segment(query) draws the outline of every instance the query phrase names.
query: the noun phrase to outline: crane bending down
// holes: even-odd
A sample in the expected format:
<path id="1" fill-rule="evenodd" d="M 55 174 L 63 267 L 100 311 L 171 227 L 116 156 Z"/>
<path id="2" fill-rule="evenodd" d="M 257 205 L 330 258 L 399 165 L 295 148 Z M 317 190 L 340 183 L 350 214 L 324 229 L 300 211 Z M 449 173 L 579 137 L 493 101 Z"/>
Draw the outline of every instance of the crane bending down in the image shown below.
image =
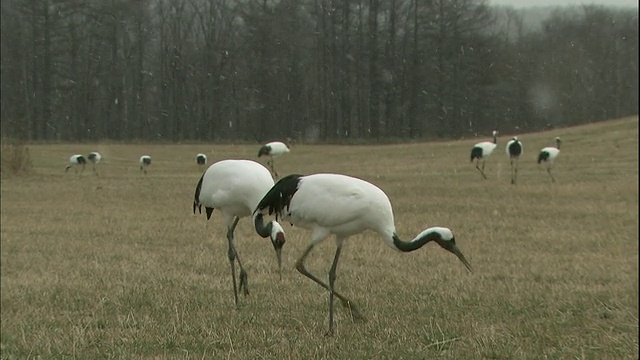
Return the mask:
<path id="1" fill-rule="evenodd" d="M 98 152 L 90 152 L 87 157 L 87 158 L 93 165 L 93 172 L 97 175 L 98 175 L 97 170 L 97 163 L 98 165 L 101 161 L 102 157 L 100 153 Z"/>
<path id="2" fill-rule="evenodd" d="M 542 149 L 539 154 L 537 162 L 539 166 L 543 161 L 546 165 L 547 171 L 553 182 L 555 182 L 555 179 L 551 173 L 551 169 L 554 163 L 560 152 L 561 139 L 558 137 L 555 138 L 556 147 L 546 147 Z"/>
<path id="3" fill-rule="evenodd" d="M 511 168 L 511 184 L 516 184 L 517 176 L 517 167 L 518 161 L 523 152 L 523 147 L 522 142 L 519 141 L 517 136 L 511 140 L 507 143 L 506 150 L 507 155 L 509 156 Z"/>
<path id="4" fill-rule="evenodd" d="M 201 171 L 207 163 L 207 158 L 206 154 L 202 153 L 200 153 L 196 155 L 196 161 Z"/>
<path id="5" fill-rule="evenodd" d="M 83 155 L 77 154 L 76 155 L 72 155 L 69 159 L 68 165 L 65 168 L 65 174 L 69 169 L 73 167 L 76 173 L 78 172 L 77 167 L 81 165 L 81 174 L 84 170 L 86 165 L 86 159 Z"/>
<path id="6" fill-rule="evenodd" d="M 259 159 L 262 156 L 269 156 L 269 161 L 268 159 L 267 164 L 270 168 L 273 174 L 275 179 L 277 179 L 278 175 L 275 169 L 274 164 L 274 158 L 286 153 L 290 152 L 289 148 L 284 142 L 271 142 L 264 145 L 259 149 L 258 155 Z"/>
<path id="7" fill-rule="evenodd" d="M 140 171 L 143 171 L 146 176 L 147 172 L 147 168 L 151 165 L 151 157 L 147 155 L 144 155 L 140 157 L 139 161 L 140 167 Z"/>
<path id="8" fill-rule="evenodd" d="M 274 185 L 259 203 L 254 213 L 257 224 L 261 222 L 263 216 L 275 213 L 276 220 L 288 221 L 293 225 L 311 229 L 311 243 L 304 251 L 296 263 L 296 270 L 329 291 L 329 335 L 333 334 L 334 296 L 341 300 L 342 305 L 350 309 L 354 319 L 364 319 L 353 302 L 335 290 L 336 271 L 343 244 L 350 236 L 369 230 L 377 232 L 385 243 L 394 249 L 404 252 L 411 252 L 433 241 L 459 258 L 469 271 L 473 271 L 471 266 L 456 245 L 452 230 L 442 227 L 431 227 L 421 232 L 412 241 L 402 241 L 396 231 L 392 207 L 387 195 L 378 187 L 364 180 L 339 174 L 315 174 L 306 176 L 293 174 L 283 178 Z M 305 260 L 314 247 L 331 235 L 335 235 L 337 247 L 329 274 L 329 283 L 327 284 L 314 275 L 307 271 L 304 264 Z"/>
<path id="9" fill-rule="evenodd" d="M 238 256 L 235 246 L 234 231 L 240 219 L 251 215 L 258 203 L 274 184 L 271 174 L 264 166 L 256 162 L 248 160 L 224 160 L 212 164 L 201 177 L 196 187 L 192 212 L 196 213 L 197 208 L 201 214 L 204 205 L 208 221 L 216 208 L 222 212 L 227 229 L 228 257 L 230 262 L 235 304 L 238 305 L 238 290 L 242 291 L 245 296 L 249 294 L 247 278 L 247 274 Z M 262 222 L 255 227 L 262 238 L 270 237 L 277 255 L 278 267 L 281 275 L 281 250 L 285 242 L 284 229 L 275 221 L 271 221 L 265 226 Z M 239 287 L 236 282 L 235 260 L 240 268 Z"/>
<path id="10" fill-rule="evenodd" d="M 481 174 L 484 179 L 488 179 L 487 178 L 484 172 L 485 165 L 485 161 L 491 154 L 497 145 L 497 132 L 495 129 L 492 133 L 493 138 L 493 142 L 487 141 L 481 142 L 474 145 L 471 152 L 470 161 L 473 162 L 476 158 L 476 168 Z M 482 161 L 482 166 L 480 169 L 479 164 Z"/>

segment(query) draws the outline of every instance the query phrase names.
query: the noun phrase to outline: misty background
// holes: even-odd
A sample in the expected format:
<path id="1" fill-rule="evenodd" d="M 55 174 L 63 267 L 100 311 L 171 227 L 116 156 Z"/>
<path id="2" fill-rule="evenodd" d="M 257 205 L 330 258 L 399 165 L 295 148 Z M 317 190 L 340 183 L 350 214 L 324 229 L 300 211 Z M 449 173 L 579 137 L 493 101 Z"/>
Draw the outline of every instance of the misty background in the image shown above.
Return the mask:
<path id="1" fill-rule="evenodd" d="M 315 142 L 384 142 L 439 138 L 490 137 L 491 130 L 515 134 L 638 114 L 638 9 L 598 6 L 515 8 L 495 6 L 481 0 L 107 0 L 1 0 L 1 136 L 32 141 L 254 141 L 281 140 Z"/>

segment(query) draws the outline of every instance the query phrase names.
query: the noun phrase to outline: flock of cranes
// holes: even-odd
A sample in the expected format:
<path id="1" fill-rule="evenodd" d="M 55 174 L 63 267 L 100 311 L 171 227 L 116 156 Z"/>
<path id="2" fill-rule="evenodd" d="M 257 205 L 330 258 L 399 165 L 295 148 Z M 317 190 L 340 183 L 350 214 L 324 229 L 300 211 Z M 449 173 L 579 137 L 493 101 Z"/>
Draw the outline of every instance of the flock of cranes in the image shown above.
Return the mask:
<path id="1" fill-rule="evenodd" d="M 485 162 L 491 155 L 497 146 L 497 130 L 492 133 L 493 141 L 486 141 L 475 144 L 471 151 L 470 162 L 476 161 L 476 168 L 484 179 L 488 179 L 484 172 Z M 511 167 L 511 184 L 516 184 L 517 176 L 517 167 L 519 159 L 523 152 L 523 145 L 516 135 L 506 144 L 506 153 L 509 158 Z M 540 150 L 537 161 L 538 165 L 544 164 L 548 173 L 554 183 L 555 179 L 551 173 L 551 170 L 560 152 L 561 138 L 555 137 L 555 146 L 546 147 Z"/>
<path id="2" fill-rule="evenodd" d="M 269 237 L 276 253 L 279 272 L 281 275 L 281 250 L 285 243 L 285 233 L 278 221 L 285 221 L 295 226 L 311 230 L 311 243 L 296 262 L 296 270 L 329 291 L 329 335 L 334 333 L 334 297 L 338 298 L 356 320 L 364 318 L 354 303 L 335 289 L 336 269 L 344 242 L 351 236 L 369 230 L 376 232 L 387 245 L 398 251 L 409 252 L 416 250 L 430 242 L 434 242 L 446 250 L 456 255 L 471 272 L 471 266 L 457 246 L 451 229 L 439 226 L 426 229 L 409 241 L 401 240 L 396 230 L 391 203 L 383 190 L 364 180 L 340 174 L 321 173 L 309 175 L 294 174 L 286 176 L 275 183 L 271 173 L 263 165 L 251 160 L 222 160 L 211 165 L 202 175 L 196 186 L 192 211 L 202 213 L 202 205 L 209 220 L 216 208 L 221 212 L 225 223 L 235 304 L 238 305 L 238 291 L 248 295 L 248 276 L 236 251 L 234 231 L 240 219 L 251 215 L 256 233 L 264 238 Z M 328 285 L 306 269 L 304 261 L 315 246 L 332 235 L 336 241 L 336 250 L 330 271 Z M 271 143 L 259 150 L 259 156 L 266 155 L 271 156 L 270 166 L 275 178 L 277 173 L 273 167 L 273 157 L 288 152 L 288 148 L 283 143 Z M 264 217 L 275 214 L 275 219 L 265 224 Z M 236 283 L 236 260 L 240 270 L 239 279 Z"/>
<path id="3" fill-rule="evenodd" d="M 274 158 L 286 153 L 290 152 L 289 146 L 281 142 L 271 142 L 262 146 L 258 153 L 258 158 L 264 156 L 268 156 L 267 164 L 277 180 L 279 174 L 275 171 L 274 162 Z M 74 168 L 75 173 L 82 173 L 84 170 L 87 163 L 87 160 L 93 164 L 93 170 L 97 175 L 97 164 L 101 163 L 102 157 L 99 152 L 91 152 L 86 157 L 81 154 L 76 154 L 71 156 L 65 169 L 67 173 L 69 169 Z M 151 164 L 151 156 L 147 155 L 142 155 L 139 159 L 139 165 L 140 171 L 146 175 Z M 206 154 L 202 153 L 198 153 L 195 158 L 196 163 L 201 171 L 204 169 L 208 161 Z"/>
<path id="4" fill-rule="evenodd" d="M 370 230 L 378 234 L 380 239 L 391 248 L 401 252 L 411 252 L 433 242 L 457 257 L 471 273 L 472 267 L 456 244 L 454 233 L 450 228 L 439 226 L 428 227 L 410 240 L 401 240 L 395 225 L 393 210 L 390 200 L 383 190 L 371 183 L 361 179 L 340 174 L 320 173 L 307 175 L 290 174 L 275 182 L 279 178 L 274 166 L 274 158 L 291 151 L 283 142 L 271 142 L 259 148 L 258 157 L 268 156 L 268 169 L 260 163 L 250 160 L 222 160 L 214 163 L 205 170 L 196 185 L 193 203 L 193 213 L 202 213 L 203 205 L 208 221 L 216 208 L 220 211 L 226 225 L 226 234 L 235 305 L 239 303 L 238 292 L 248 296 L 248 276 L 236 251 L 234 231 L 241 218 L 251 217 L 257 236 L 270 239 L 275 250 L 279 273 L 281 278 L 281 252 L 285 242 L 285 231 L 278 221 L 283 221 L 310 231 L 310 243 L 296 261 L 296 270 L 329 292 L 329 318 L 328 335 L 334 334 L 334 298 L 338 298 L 355 320 L 364 318 L 355 303 L 335 289 L 337 266 L 345 241 L 354 235 Z M 305 260 L 316 246 L 331 236 L 335 238 L 336 248 L 327 283 L 306 269 Z M 485 163 L 497 146 L 497 131 L 492 132 L 492 141 L 481 142 L 472 147 L 471 158 L 483 178 L 487 178 L 484 172 Z M 506 152 L 511 162 L 511 183 L 516 184 L 518 161 L 523 152 L 523 144 L 516 136 L 507 143 Z M 94 173 L 103 156 L 93 151 L 86 157 L 78 154 L 71 156 L 65 172 L 74 167 L 84 170 L 87 160 L 92 163 Z M 551 168 L 559 153 L 560 138 L 556 138 L 556 147 L 544 147 L 538 155 L 538 164 L 544 163 L 552 180 Z M 146 174 L 152 157 L 144 155 L 139 158 L 140 170 Z M 196 154 L 196 164 L 203 170 L 207 162 L 206 154 Z M 236 282 L 236 261 L 239 268 L 239 278 Z M 264 223 L 268 215 L 276 219 Z"/>
<path id="5" fill-rule="evenodd" d="M 80 168 L 80 172 L 83 172 L 87 163 L 87 160 L 93 164 L 93 169 L 94 173 L 97 173 L 97 169 L 96 165 L 99 164 L 102 158 L 101 154 L 97 152 L 91 152 L 86 156 L 79 154 L 73 155 L 69 158 L 69 162 L 65 168 L 66 173 L 70 168 L 74 168 L 74 172 L 78 173 L 78 168 Z"/>

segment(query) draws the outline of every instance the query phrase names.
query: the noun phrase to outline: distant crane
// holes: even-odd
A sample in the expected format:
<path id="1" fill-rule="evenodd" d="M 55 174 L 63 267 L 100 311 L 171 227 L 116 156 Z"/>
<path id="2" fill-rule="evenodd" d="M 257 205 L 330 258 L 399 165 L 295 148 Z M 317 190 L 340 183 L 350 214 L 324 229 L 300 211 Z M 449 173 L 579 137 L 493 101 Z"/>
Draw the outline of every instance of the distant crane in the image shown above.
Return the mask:
<path id="1" fill-rule="evenodd" d="M 484 173 L 485 161 L 491 154 L 497 145 L 497 132 L 495 129 L 492 133 L 493 138 L 493 142 L 487 141 L 482 142 L 475 144 L 472 149 L 470 158 L 472 163 L 476 159 L 476 167 L 481 174 L 484 179 L 488 179 Z M 482 163 L 482 168 L 478 167 L 480 162 Z"/>
<path id="2" fill-rule="evenodd" d="M 84 170 L 86 165 L 86 159 L 83 155 L 77 154 L 76 155 L 72 155 L 69 159 L 68 165 L 65 168 L 65 174 L 69 169 L 73 167 L 75 171 L 75 173 L 78 173 L 77 167 L 81 165 L 81 174 Z"/>
<path id="3" fill-rule="evenodd" d="M 404 252 L 410 252 L 418 249 L 429 242 L 433 241 L 446 250 L 456 255 L 471 272 L 471 266 L 456 245 L 454 235 L 450 229 L 442 227 L 431 227 L 421 232 L 412 241 L 402 241 L 397 234 L 392 207 L 387 195 L 378 187 L 366 181 L 345 175 L 324 173 L 305 176 L 295 174 L 284 177 L 271 188 L 262 199 L 253 213 L 258 222 L 265 215 L 275 213 L 276 220 L 280 219 L 311 230 L 311 243 L 304 251 L 296 263 L 296 270 L 329 291 L 329 335 L 333 334 L 334 326 L 334 296 L 341 300 L 342 305 L 350 309 L 355 320 L 363 318 L 353 302 L 335 290 L 336 271 L 343 244 L 351 236 L 369 230 L 377 232 L 385 243 L 394 249 Z M 337 247 L 329 274 L 329 285 L 305 269 L 304 261 L 315 246 L 331 235 L 335 235 Z"/>
<path id="4" fill-rule="evenodd" d="M 551 169 L 554 163 L 560 152 L 560 148 L 561 140 L 558 136 L 555 139 L 556 146 L 554 147 L 552 146 L 543 148 L 540 152 L 537 161 L 539 166 L 543 161 L 546 165 L 547 171 L 551 178 L 554 183 L 555 179 L 551 173 Z"/>
<path id="5" fill-rule="evenodd" d="M 235 304 L 238 305 L 238 287 L 245 295 L 249 294 L 248 288 L 247 275 L 238 256 L 235 246 L 234 231 L 240 219 L 244 217 L 251 216 L 258 203 L 274 184 L 270 172 L 262 165 L 254 161 L 246 160 L 222 160 L 211 165 L 201 177 L 196 187 L 193 206 L 194 213 L 204 205 L 208 221 L 215 209 L 219 209 L 222 213 L 227 228 L 228 256 L 230 262 Z M 276 252 L 279 271 L 281 275 L 281 250 L 285 242 L 285 234 L 282 226 L 275 221 L 271 221 L 265 226 L 261 217 L 253 223 L 259 235 L 264 238 L 269 237 Z M 240 268 L 239 287 L 236 283 L 235 263 L 236 259 Z"/>
<path id="6" fill-rule="evenodd" d="M 87 157 L 87 158 L 93 165 L 93 171 L 97 176 L 97 167 L 96 167 L 101 161 L 102 157 L 100 153 L 98 152 L 90 152 Z"/>
<path id="7" fill-rule="evenodd" d="M 144 172 L 145 176 L 147 174 L 147 170 L 148 168 L 151 164 L 151 157 L 147 155 L 144 155 L 140 157 L 139 162 L 140 166 L 140 170 Z"/>
<path id="8" fill-rule="evenodd" d="M 196 162 L 199 166 L 200 170 L 204 169 L 203 168 L 207 163 L 207 157 L 205 154 L 201 153 L 200 153 L 196 155 Z"/>
<path id="9" fill-rule="evenodd" d="M 523 146 L 521 141 L 519 141 L 517 136 L 512 138 L 507 144 L 506 148 L 506 152 L 509 157 L 510 161 L 511 169 L 511 184 L 516 184 L 517 174 L 517 167 L 518 161 L 523 152 Z"/>
<path id="10" fill-rule="evenodd" d="M 273 174 L 275 179 L 277 179 L 278 175 L 274 167 L 274 158 L 286 153 L 289 153 L 290 151 L 289 147 L 285 143 L 276 141 L 275 142 L 271 142 L 264 145 L 259 149 L 258 155 L 259 159 L 262 156 L 269 156 L 269 161 L 268 159 L 267 164 L 270 168 Z"/>

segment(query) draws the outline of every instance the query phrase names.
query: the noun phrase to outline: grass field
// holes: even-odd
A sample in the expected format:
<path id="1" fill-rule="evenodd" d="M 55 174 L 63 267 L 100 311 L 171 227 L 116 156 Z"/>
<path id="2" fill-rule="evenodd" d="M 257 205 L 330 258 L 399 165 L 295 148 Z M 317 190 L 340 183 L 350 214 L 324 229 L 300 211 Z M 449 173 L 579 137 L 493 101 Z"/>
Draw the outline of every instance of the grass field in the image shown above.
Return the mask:
<path id="1" fill-rule="evenodd" d="M 510 185 L 509 164 L 504 148 L 509 137 L 500 135 L 495 153 L 487 162 L 485 181 L 469 162 L 471 145 L 491 137 L 449 142 L 376 146 L 297 146 L 275 162 L 279 173 L 339 172 L 363 178 L 383 188 L 393 203 L 398 233 L 407 240 L 431 225 L 451 227 L 458 245 L 476 271 L 469 274 L 457 258 L 433 244 L 406 255 L 392 250 L 371 232 L 350 238 L 340 260 L 336 287 L 358 304 L 368 321 L 355 323 L 344 308 L 337 307 L 335 337 L 324 337 L 327 327 L 327 292 L 297 272 L 293 264 L 309 241 L 309 231 L 284 224 L 288 239 L 283 251 L 283 279 L 279 280 L 271 241 L 257 237 L 249 220 L 243 218 L 236 231 L 238 251 L 249 274 L 249 294 L 235 310 L 223 222 L 217 211 L 208 223 L 205 216 L 192 214 L 193 193 L 200 174 L 194 159 L 197 152 L 207 153 L 210 162 L 228 158 L 255 158 L 259 145 L 30 145 L 33 174 L 3 178 L 1 185 L 1 346 L 3 359 L 51 358 L 202 359 L 638 359 L 638 117 L 578 127 L 535 134 L 519 134 L 524 146 L 517 186 Z M 69 155 L 99 150 L 105 158 L 96 177 L 88 166 L 83 174 L 63 173 Z M 556 135 L 564 139 L 555 170 L 556 184 L 536 162 L 538 150 L 552 144 Z M 331 239 L 320 245 L 307 261 L 308 269 L 326 279 L 335 247 Z M 137 159 L 145 153 L 154 158 L 147 177 L 138 170 Z"/>

